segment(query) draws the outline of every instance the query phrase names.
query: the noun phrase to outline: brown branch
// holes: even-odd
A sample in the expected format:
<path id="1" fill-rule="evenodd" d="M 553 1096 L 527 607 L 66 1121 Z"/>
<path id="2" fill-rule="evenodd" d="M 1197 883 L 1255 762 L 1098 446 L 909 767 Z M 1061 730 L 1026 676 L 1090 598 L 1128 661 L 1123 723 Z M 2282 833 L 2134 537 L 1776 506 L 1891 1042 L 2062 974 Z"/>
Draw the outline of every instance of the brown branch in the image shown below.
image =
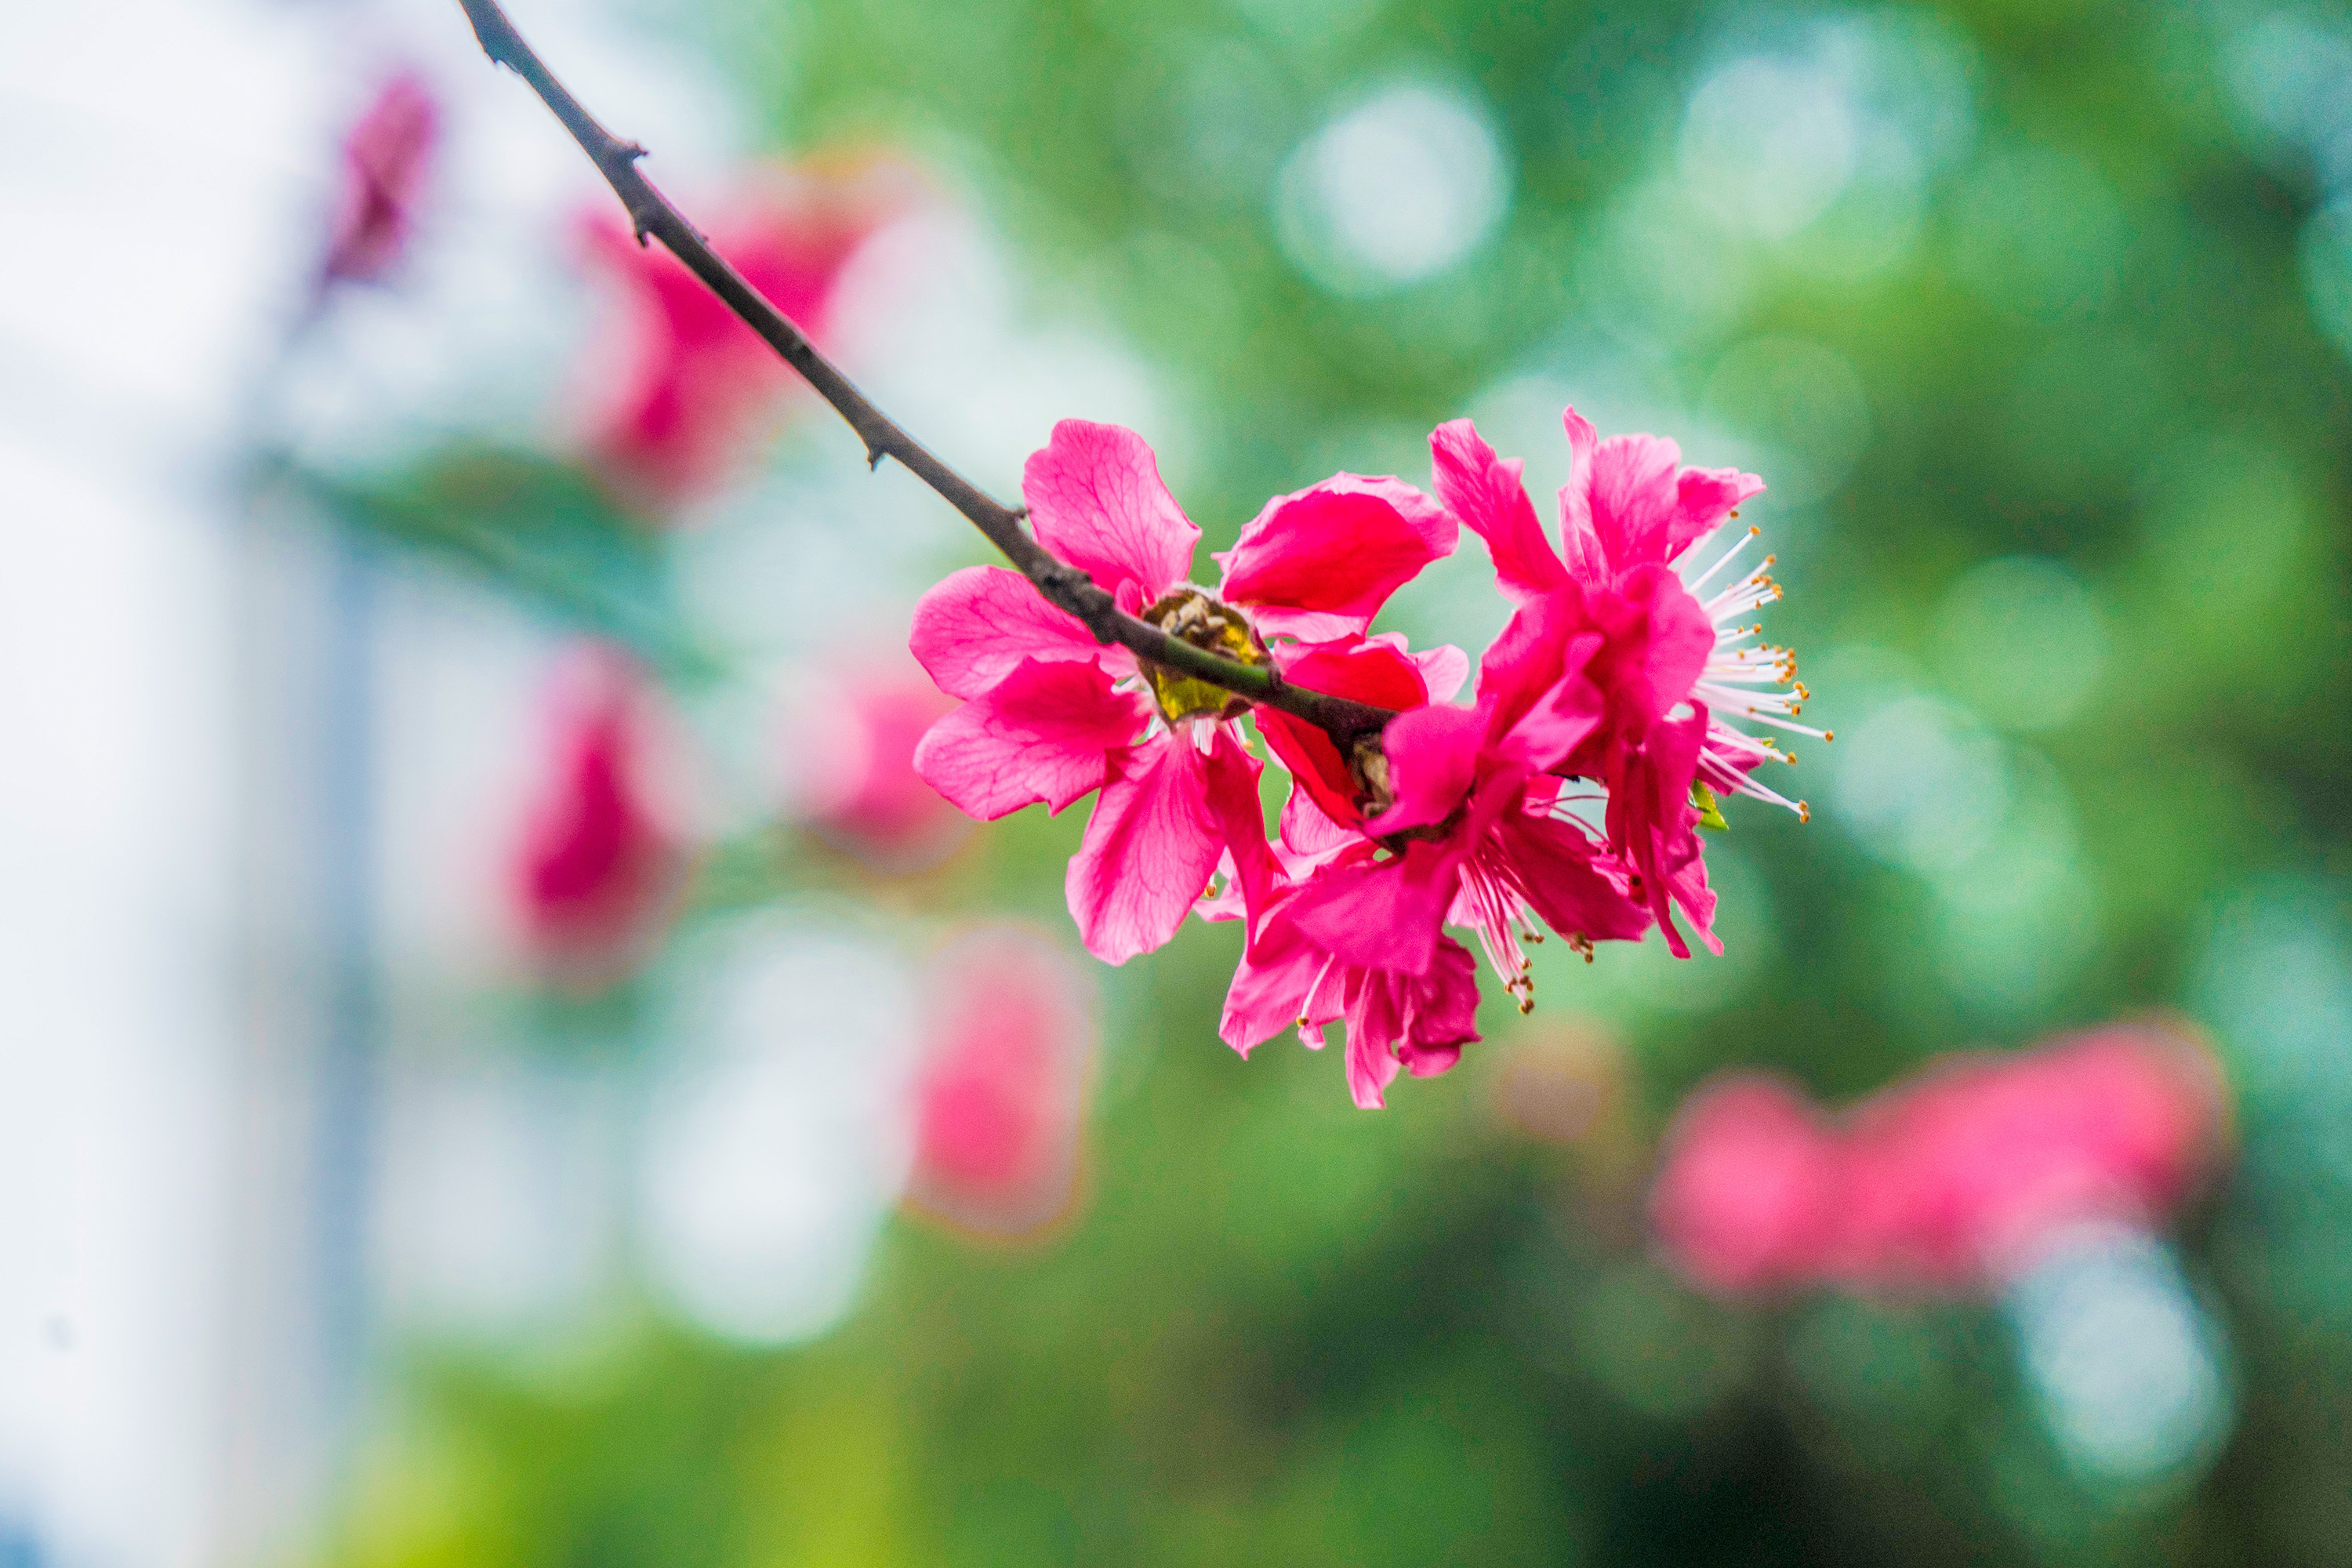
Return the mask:
<path id="1" fill-rule="evenodd" d="M 487 55 L 523 78 L 593 162 L 623 203 L 641 244 L 656 238 L 789 363 L 850 426 L 864 445 L 870 467 L 893 458 L 958 510 L 1018 568 L 1046 600 L 1085 624 L 1098 642 L 1121 644 L 1140 657 L 1317 724 L 1343 747 L 1379 731 L 1393 714 L 1391 710 L 1291 686 L 1268 667 L 1243 665 L 1202 649 L 1118 609 L 1112 596 L 1081 570 L 1058 560 L 1021 526 L 1022 515 L 982 492 L 879 411 L 797 327 L 746 281 L 635 166 L 646 149 L 608 132 L 552 75 L 494 0 L 459 0 Z"/>

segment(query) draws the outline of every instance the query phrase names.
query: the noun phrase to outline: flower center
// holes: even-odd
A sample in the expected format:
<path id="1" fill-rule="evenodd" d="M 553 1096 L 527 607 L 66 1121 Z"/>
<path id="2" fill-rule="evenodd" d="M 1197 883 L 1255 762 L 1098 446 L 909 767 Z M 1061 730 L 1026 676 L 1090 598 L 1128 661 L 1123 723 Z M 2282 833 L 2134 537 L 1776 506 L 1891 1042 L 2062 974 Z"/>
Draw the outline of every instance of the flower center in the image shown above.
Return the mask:
<path id="1" fill-rule="evenodd" d="M 1141 618 L 1177 639 L 1245 666 L 1261 666 L 1271 662 L 1266 647 L 1241 611 L 1221 602 L 1203 590 L 1188 584 L 1179 585 L 1142 613 Z M 1225 719 L 1238 716 L 1252 705 L 1244 697 L 1150 659 L 1139 658 L 1138 664 L 1150 684 L 1163 716 L 1171 726 L 1198 718 Z"/>

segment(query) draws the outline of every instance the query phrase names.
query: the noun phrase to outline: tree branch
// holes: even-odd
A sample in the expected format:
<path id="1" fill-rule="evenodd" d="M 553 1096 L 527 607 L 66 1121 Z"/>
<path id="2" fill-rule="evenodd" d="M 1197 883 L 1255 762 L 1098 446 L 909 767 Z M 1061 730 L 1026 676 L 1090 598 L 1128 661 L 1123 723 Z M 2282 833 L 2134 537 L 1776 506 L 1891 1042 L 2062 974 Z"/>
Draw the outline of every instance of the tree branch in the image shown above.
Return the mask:
<path id="1" fill-rule="evenodd" d="M 999 503 L 958 473 L 878 410 L 789 320 L 747 282 L 635 167 L 646 148 L 614 136 L 560 83 L 520 34 L 496 0 L 458 0 L 488 58 L 522 77 L 593 161 L 625 205 L 641 244 L 656 238 L 789 363 L 850 426 L 864 445 L 870 467 L 893 458 L 958 510 L 1016 566 L 1047 601 L 1083 622 L 1098 642 L 1122 644 L 1140 657 L 1315 723 L 1343 747 L 1378 732 L 1393 714 L 1391 710 L 1291 686 L 1268 667 L 1243 665 L 1194 646 L 1118 609 L 1112 596 L 1081 570 L 1058 560 L 1021 526 L 1022 514 Z"/>

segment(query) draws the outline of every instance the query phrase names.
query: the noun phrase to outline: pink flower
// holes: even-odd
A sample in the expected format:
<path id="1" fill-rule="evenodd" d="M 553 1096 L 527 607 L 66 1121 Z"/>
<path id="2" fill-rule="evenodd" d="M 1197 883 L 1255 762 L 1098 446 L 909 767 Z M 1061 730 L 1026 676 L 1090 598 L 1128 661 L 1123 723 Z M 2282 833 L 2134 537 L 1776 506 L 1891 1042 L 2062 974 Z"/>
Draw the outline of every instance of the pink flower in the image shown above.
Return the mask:
<path id="1" fill-rule="evenodd" d="M 1761 628 L 1736 621 L 1780 593 L 1766 574 L 1771 558 L 1702 602 L 1696 595 L 1745 548 L 1753 529 L 1686 584 L 1676 573 L 1763 483 L 1734 469 L 1683 469 L 1675 442 L 1644 435 L 1601 439 L 1571 407 L 1564 416 L 1576 469 L 1561 494 L 1561 551 L 1546 540 L 1521 481 L 1519 461 L 1498 459 L 1467 419 L 1443 425 L 1432 438 L 1437 491 L 1452 510 L 1487 541 L 1502 591 L 1526 608 L 1541 604 L 1597 640 L 1588 674 L 1605 700 L 1600 721 L 1557 771 L 1600 780 L 1606 787 L 1609 843 L 1640 874 L 1643 895 L 1678 957 L 1688 953 L 1671 910 L 1678 905 L 1712 948 L 1712 894 L 1707 892 L 1697 826 L 1710 805 L 1698 789 L 1753 795 L 1805 812 L 1750 777 L 1763 759 L 1786 754 L 1724 721 L 1726 714 L 1827 739 L 1791 720 L 1806 693 L 1769 690 L 1793 679 L 1794 659 L 1785 649 L 1748 645 Z"/>
<path id="2" fill-rule="evenodd" d="M 624 286 L 617 344 L 599 344 L 590 359 L 599 369 L 583 384 L 611 389 L 589 413 L 586 443 L 592 459 L 619 492 L 635 503 L 658 511 L 690 499 L 726 477 L 800 384 L 773 351 L 663 247 L 639 245 L 627 225 L 599 206 L 582 224 L 590 258 Z M 721 209 L 709 234 L 713 247 L 822 349 L 832 344 L 836 285 L 854 253 L 907 199 L 894 170 L 868 164 L 840 173 L 773 172 Z"/>
<path id="3" fill-rule="evenodd" d="M 921 778 L 912 762 L 922 734 L 957 705 L 938 689 L 901 649 L 837 671 L 804 673 L 796 682 L 791 710 L 783 727 L 783 764 L 793 814 L 816 832 L 887 870 L 912 870 L 938 861 L 969 831 L 970 821 Z"/>
<path id="4" fill-rule="evenodd" d="M 1737 1078 L 1696 1094 L 1671 1131 L 1652 1199 L 1652 1225 L 1671 1258 L 1697 1282 L 1723 1291 L 1769 1290 L 1832 1281 L 1868 1290 L 1962 1289 L 1996 1282 L 2026 1268 L 2062 1231 L 2094 1221 L 2152 1226 L 2182 1200 L 2213 1162 L 2225 1129 L 2221 1086 L 2210 1056 L 2190 1039 L 2165 1028 L 2120 1026 L 2064 1039 L 2023 1055 L 1954 1057 L 1880 1094 L 1835 1123 L 1777 1080 Z"/>
<path id="5" fill-rule="evenodd" d="M 1578 634 L 1552 602 L 1525 606 L 1483 658 L 1477 703 L 1472 709 L 1431 702 L 1414 664 L 1398 649 L 1369 645 L 1319 657 L 1319 688 L 1354 696 L 1380 685 L 1401 714 L 1336 777 L 1327 759 L 1310 759 L 1285 815 L 1285 853 L 1257 867 L 1236 845 L 1235 871 L 1246 892 L 1254 878 L 1270 884 L 1265 895 L 1249 897 L 1253 927 L 1221 1026 L 1225 1039 L 1243 1051 L 1292 1024 L 1311 1047 L 1325 1022 L 1348 1018 L 1349 1085 L 1359 1106 L 1376 1107 L 1400 1066 L 1422 1077 L 1445 1070 L 1475 1035 L 1475 965 L 1440 926 L 1469 927 L 1524 1009 L 1531 1005 L 1532 968 L 1520 942 L 1540 939 L 1537 916 L 1588 953 L 1594 941 L 1638 939 L 1649 918 L 1629 897 L 1627 873 L 1564 806 L 1562 782 L 1549 773 L 1599 723 L 1602 699 L 1582 670 L 1599 638 Z"/>
<path id="6" fill-rule="evenodd" d="M 927 966 L 925 1046 L 913 1087 L 918 1153 L 908 1202 L 961 1229 L 1007 1238 L 1035 1234 L 1070 1213 L 1079 1173 L 1080 1130 L 1096 1043 L 1086 982 L 1052 942 L 1019 928 L 996 928 L 965 934 Z"/>
<path id="7" fill-rule="evenodd" d="M 514 872 L 519 908 L 531 948 L 554 978 L 592 988 L 609 983 L 633 967 L 666 919 L 683 859 L 683 845 L 666 824 L 648 786 L 646 697 L 642 678 L 624 654 L 596 647 L 576 654 L 560 675 L 553 711 L 549 776 L 525 824 Z"/>
<path id="8" fill-rule="evenodd" d="M 910 646 L 942 690 L 967 701 L 931 730 L 916 753 L 917 770 L 947 798 L 985 821 L 1042 800 L 1054 812 L 1098 789 L 1101 794 L 1067 876 L 1067 900 L 1088 949 L 1112 964 L 1166 942 L 1202 892 L 1228 847 L 1265 846 L 1255 785 L 1260 770 L 1234 721 L 1246 705 L 1228 693 L 1096 642 L 1078 622 L 1045 603 L 1017 573 L 982 566 L 956 573 L 927 594 L 916 610 Z M 1038 540 L 1062 560 L 1084 569 L 1129 609 L 1176 636 L 1244 663 L 1287 668 L 1318 647 L 1288 638 L 1360 638 L 1390 593 L 1454 544 L 1454 524 L 1429 497 L 1396 479 L 1342 475 L 1268 503 L 1220 560 L 1224 574 L 1214 591 L 1184 581 L 1200 533 L 1167 492 L 1145 441 L 1120 427 L 1066 419 L 1025 465 L 1024 489 Z"/>
<path id="9" fill-rule="evenodd" d="M 421 77 L 404 71 L 387 81 L 343 142 L 341 188 L 320 275 L 324 283 L 380 281 L 404 255 L 438 137 L 440 114 L 436 100 Z"/>

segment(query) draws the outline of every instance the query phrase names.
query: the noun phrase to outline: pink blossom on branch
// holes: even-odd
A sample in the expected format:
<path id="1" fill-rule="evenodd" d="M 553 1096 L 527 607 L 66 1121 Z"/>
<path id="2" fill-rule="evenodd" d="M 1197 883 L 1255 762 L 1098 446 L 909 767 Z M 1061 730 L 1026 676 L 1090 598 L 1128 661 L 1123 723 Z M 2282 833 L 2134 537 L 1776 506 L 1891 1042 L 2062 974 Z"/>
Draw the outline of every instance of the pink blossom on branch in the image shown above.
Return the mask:
<path id="1" fill-rule="evenodd" d="M 1735 1076 L 1695 1093 L 1670 1131 L 1651 1200 L 1652 1226 L 1671 1261 L 1700 1285 L 1734 1294 L 1830 1284 L 1873 1291 L 1963 1290 L 1996 1283 L 2030 1267 L 2053 1237 L 2088 1222 L 2157 1226 L 2215 1164 L 2227 1131 L 2223 1091 L 2211 1057 L 2195 1039 L 2168 1027 L 2123 1026 L 2068 1037 L 2024 1054 L 1954 1056 L 1832 1120 L 1779 1079 Z"/>
<path id="2" fill-rule="evenodd" d="M 927 735 L 915 758 L 924 778 L 972 816 L 990 820 L 1038 801 L 1055 812 L 1093 791 L 1101 793 L 1067 878 L 1067 900 L 1088 950 L 1113 964 L 1161 945 L 1172 935 L 1228 851 L 1265 850 L 1256 783 L 1261 768 L 1235 721 L 1245 704 L 1227 692 L 1095 641 L 1078 621 L 1045 603 L 1022 575 L 998 567 L 959 571 L 927 594 L 916 611 L 910 646 L 943 691 L 966 700 Z M 1213 591 L 1185 581 L 1201 532 L 1165 489 L 1149 445 L 1126 428 L 1066 419 L 1025 466 L 1024 489 L 1038 540 L 1061 559 L 1087 571 L 1126 608 L 1178 637 L 1244 663 L 1286 669 L 1328 644 L 1360 639 L 1389 594 L 1454 544 L 1454 523 L 1433 500 L 1401 480 L 1343 475 L 1270 502 L 1242 531 Z"/>
<path id="3" fill-rule="evenodd" d="M 440 110 L 424 79 L 412 72 L 402 72 L 387 81 L 344 140 L 338 203 L 320 273 L 322 284 L 382 281 L 404 256 L 439 136 Z"/>
<path id="4" fill-rule="evenodd" d="M 726 479 L 801 387 L 797 378 L 763 341 L 666 248 L 640 245 L 626 222 L 600 205 L 580 224 L 588 258 L 620 285 L 622 303 L 609 336 L 589 357 L 599 367 L 619 361 L 620 374 L 599 373 L 589 384 L 602 389 L 586 416 L 585 446 L 591 460 L 625 500 L 657 513 L 688 500 Z M 849 262 L 870 236 L 908 205 L 910 179 L 899 167 L 877 161 L 828 168 L 811 164 L 765 172 L 740 191 L 709 228 L 710 244 L 761 294 L 824 350 L 834 346 L 837 287 Z"/>

